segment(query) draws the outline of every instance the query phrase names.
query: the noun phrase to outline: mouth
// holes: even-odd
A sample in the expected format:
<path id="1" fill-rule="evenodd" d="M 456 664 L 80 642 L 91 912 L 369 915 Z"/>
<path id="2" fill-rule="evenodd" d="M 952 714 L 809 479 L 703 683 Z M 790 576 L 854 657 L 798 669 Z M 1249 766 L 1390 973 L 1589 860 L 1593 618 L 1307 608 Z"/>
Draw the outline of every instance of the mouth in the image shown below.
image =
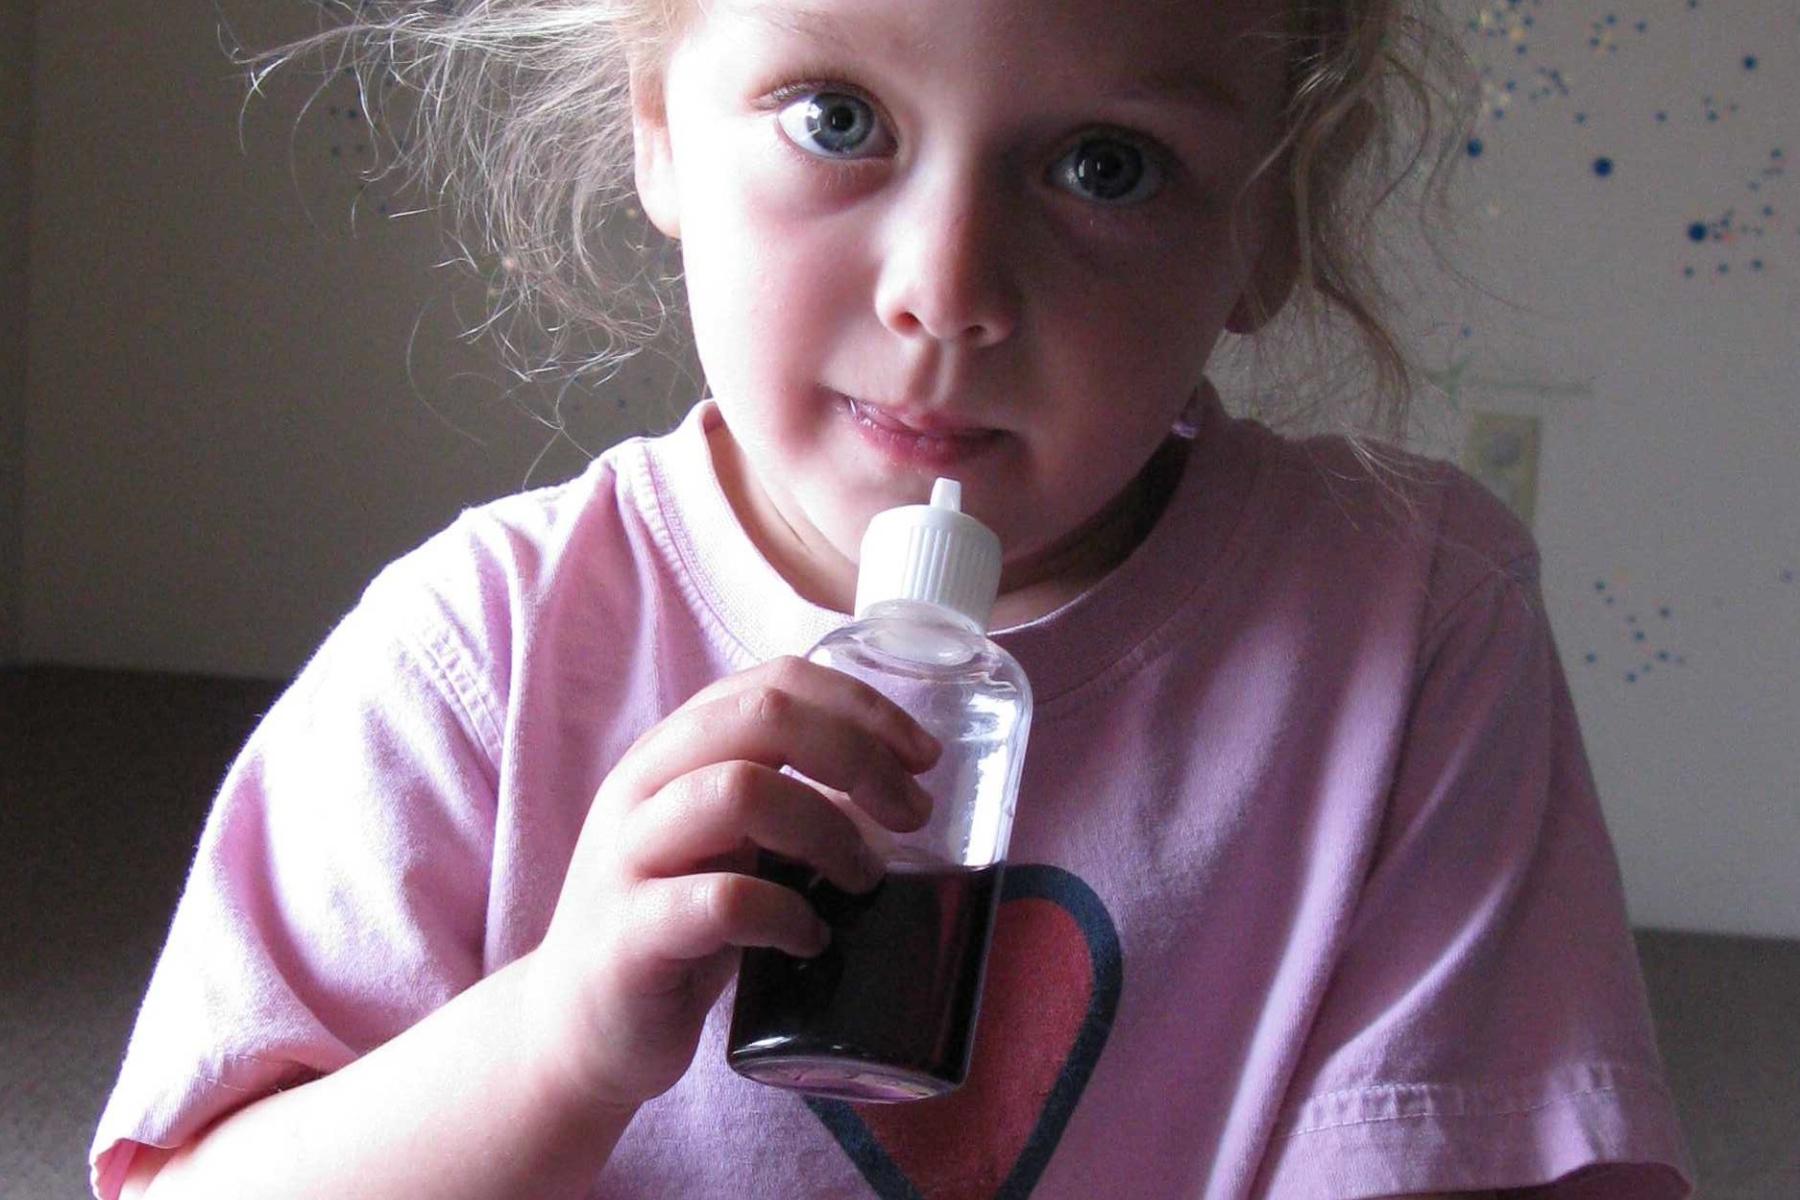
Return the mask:
<path id="1" fill-rule="evenodd" d="M 843 395 L 844 410 L 864 440 L 885 455 L 913 465 L 943 467 L 966 462 L 991 449 L 1004 435 L 1002 431 L 947 419 L 938 415 L 904 414 Z"/>

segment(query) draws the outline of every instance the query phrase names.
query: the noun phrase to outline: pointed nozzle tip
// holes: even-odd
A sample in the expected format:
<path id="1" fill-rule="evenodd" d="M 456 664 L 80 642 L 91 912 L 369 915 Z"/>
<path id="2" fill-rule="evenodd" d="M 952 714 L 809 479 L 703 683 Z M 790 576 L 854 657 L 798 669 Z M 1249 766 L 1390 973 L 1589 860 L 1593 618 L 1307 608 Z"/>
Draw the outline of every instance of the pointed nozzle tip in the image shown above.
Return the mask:
<path id="1" fill-rule="evenodd" d="M 930 507 L 955 511 L 960 511 L 961 482 L 941 477 L 935 480 L 930 499 Z"/>

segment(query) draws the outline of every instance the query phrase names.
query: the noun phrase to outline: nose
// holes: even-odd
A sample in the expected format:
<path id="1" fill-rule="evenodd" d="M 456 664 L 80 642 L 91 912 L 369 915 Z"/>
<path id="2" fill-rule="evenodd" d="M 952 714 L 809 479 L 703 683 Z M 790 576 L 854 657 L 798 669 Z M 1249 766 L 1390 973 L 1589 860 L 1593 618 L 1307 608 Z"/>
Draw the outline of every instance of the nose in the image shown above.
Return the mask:
<path id="1" fill-rule="evenodd" d="M 876 312 L 884 325 L 899 335 L 974 348 L 996 345 L 1011 335 L 1018 320 L 1018 294 L 1009 266 L 1009 244 L 1017 238 L 997 183 L 982 180 L 975 171 L 962 171 L 933 182 L 919 179 L 909 198 L 892 209 L 875 296 Z"/>

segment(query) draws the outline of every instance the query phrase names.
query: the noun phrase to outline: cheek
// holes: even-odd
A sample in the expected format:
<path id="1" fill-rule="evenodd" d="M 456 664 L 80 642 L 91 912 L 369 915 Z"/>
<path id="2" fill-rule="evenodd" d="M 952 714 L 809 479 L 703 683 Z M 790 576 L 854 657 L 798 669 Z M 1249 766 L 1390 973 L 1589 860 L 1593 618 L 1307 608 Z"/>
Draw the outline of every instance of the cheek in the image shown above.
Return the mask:
<path id="1" fill-rule="evenodd" d="M 1093 398 L 1092 408 L 1102 414 L 1147 407 L 1155 410 L 1173 400 L 1177 408 L 1200 378 L 1230 307 L 1214 303 L 1191 282 L 1164 286 L 1149 270 L 1136 286 L 1069 288 L 1043 293 L 1067 298 L 1044 315 L 1044 335 L 1038 338 L 1049 375 Z"/>
<path id="2" fill-rule="evenodd" d="M 692 199 L 684 207 L 683 241 L 684 266 L 690 292 L 710 291 L 709 301 L 771 323 L 818 290 L 839 284 L 848 261 L 842 239 L 834 237 L 823 214 L 804 212 L 761 154 L 736 152 L 724 144 L 683 174 L 684 192 Z"/>
<path id="3" fill-rule="evenodd" d="M 707 213 L 685 225 L 682 246 L 684 284 L 697 352 L 716 391 L 746 387 L 767 370 L 792 339 L 778 335 L 777 328 L 801 284 L 779 256 L 765 252 L 766 238 L 755 225 L 739 219 L 745 214 L 722 210 Z"/>
<path id="4" fill-rule="evenodd" d="M 1196 382 L 1243 285 L 1243 272 L 1226 261 L 1225 242 L 1217 221 L 1205 218 L 1179 221 L 1112 238 L 1061 238 L 1046 246 L 1027 275 L 1032 300 L 1046 335 L 1037 341 L 1066 367 L 1095 380 L 1110 376 L 1147 382 L 1160 376 L 1180 380 L 1189 388 Z"/>

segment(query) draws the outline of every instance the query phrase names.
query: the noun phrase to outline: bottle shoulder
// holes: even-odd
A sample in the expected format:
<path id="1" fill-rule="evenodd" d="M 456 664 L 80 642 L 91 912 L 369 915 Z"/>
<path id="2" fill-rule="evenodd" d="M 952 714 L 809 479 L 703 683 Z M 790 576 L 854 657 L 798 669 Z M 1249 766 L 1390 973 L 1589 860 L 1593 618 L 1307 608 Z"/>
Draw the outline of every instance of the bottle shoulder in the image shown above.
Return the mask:
<path id="1" fill-rule="evenodd" d="M 1011 653 L 972 627 L 950 620 L 934 620 L 927 614 L 879 613 L 843 626 L 820 641 L 811 656 L 817 661 L 848 669 L 855 673 L 876 672 L 923 681 L 931 680 L 968 685 L 982 680 L 1029 695 L 1029 685 L 1022 667 Z"/>

